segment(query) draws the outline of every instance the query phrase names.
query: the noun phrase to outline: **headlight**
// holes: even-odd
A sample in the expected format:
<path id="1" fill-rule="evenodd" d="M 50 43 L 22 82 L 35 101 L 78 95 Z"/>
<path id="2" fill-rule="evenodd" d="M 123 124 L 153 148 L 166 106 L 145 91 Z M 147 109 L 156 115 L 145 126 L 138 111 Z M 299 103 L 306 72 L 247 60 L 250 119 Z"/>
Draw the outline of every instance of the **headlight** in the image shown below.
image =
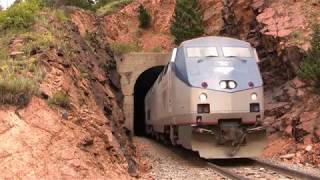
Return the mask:
<path id="1" fill-rule="evenodd" d="M 258 100 L 256 99 L 258 98 L 256 93 L 252 93 L 251 95 L 251 99 L 254 101 Z"/>
<path id="2" fill-rule="evenodd" d="M 232 89 L 236 88 L 236 83 L 233 81 L 229 81 L 228 84 L 229 88 Z"/>
<path id="3" fill-rule="evenodd" d="M 203 102 L 207 100 L 207 94 L 203 93 L 199 95 L 199 98 L 201 102 Z"/>
<path id="4" fill-rule="evenodd" d="M 227 88 L 227 82 L 226 81 L 222 81 L 219 83 L 220 87 L 220 88 L 225 89 Z"/>

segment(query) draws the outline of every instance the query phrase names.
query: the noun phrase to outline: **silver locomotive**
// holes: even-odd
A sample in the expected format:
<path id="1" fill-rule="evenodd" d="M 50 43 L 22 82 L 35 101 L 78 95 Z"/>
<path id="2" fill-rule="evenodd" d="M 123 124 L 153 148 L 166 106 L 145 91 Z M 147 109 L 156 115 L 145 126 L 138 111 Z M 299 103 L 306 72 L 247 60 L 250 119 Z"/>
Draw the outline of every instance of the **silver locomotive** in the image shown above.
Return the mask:
<path id="1" fill-rule="evenodd" d="M 173 145 L 181 145 L 186 148 L 198 152 L 201 157 L 206 158 L 229 158 L 252 157 L 257 156 L 261 154 L 266 144 L 266 133 L 265 129 L 262 125 L 262 121 L 264 117 L 264 106 L 263 83 L 257 63 L 259 60 L 255 49 L 247 42 L 231 38 L 223 37 L 203 37 L 183 42 L 179 47 L 173 50 L 172 57 L 168 64 L 164 69 L 146 95 L 145 100 L 146 133 L 161 139 L 168 139 Z"/>

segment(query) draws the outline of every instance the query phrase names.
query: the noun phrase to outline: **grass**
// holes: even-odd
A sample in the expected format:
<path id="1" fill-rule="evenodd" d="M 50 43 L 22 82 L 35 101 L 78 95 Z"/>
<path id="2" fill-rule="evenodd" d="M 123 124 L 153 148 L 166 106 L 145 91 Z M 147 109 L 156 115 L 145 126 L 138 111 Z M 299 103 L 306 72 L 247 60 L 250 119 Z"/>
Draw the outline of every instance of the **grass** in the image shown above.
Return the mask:
<path id="1" fill-rule="evenodd" d="M 89 76 L 89 70 L 85 67 L 80 67 L 80 76 L 83 78 L 88 78 Z"/>
<path id="2" fill-rule="evenodd" d="M 152 51 L 152 52 L 159 53 L 163 50 L 162 49 L 160 46 L 157 46 L 153 48 Z"/>
<path id="3" fill-rule="evenodd" d="M 64 91 L 59 91 L 55 92 L 52 96 L 52 97 L 49 98 L 48 102 L 50 106 L 55 105 L 55 106 L 59 106 L 64 108 L 68 108 L 70 106 L 70 102 L 69 97 Z"/>
<path id="4" fill-rule="evenodd" d="M 110 14 L 123 7 L 127 5 L 133 1 L 134 0 L 113 0 L 111 1 L 105 5 L 101 7 L 97 10 L 97 15 L 101 16 L 103 15 Z"/>
<path id="5" fill-rule="evenodd" d="M 0 92 L 0 105 L 6 104 L 20 106 L 26 105 L 32 96 L 38 94 L 39 83 L 45 78 L 45 74 L 39 64 L 39 59 L 30 52 L 34 50 L 41 51 L 46 51 L 54 42 L 54 37 L 49 31 L 31 31 L 30 27 L 38 20 L 38 18 L 32 17 L 34 21 L 33 23 L 23 22 L 22 24 L 14 18 L 19 18 L 20 15 L 24 15 L 24 11 L 29 11 L 25 3 L 30 3 L 34 0 L 27 0 L 20 5 L 16 5 L 6 11 L 0 13 L 1 18 L 5 17 L 11 19 L 10 22 L 1 20 L 0 25 Z M 22 52 L 22 54 L 14 57 L 9 56 L 12 50 Z M 32 16 L 36 16 L 39 9 L 33 9 L 34 14 Z M 16 43 L 12 43 L 15 39 Z M 12 44 L 15 48 L 11 48 Z M 26 27 L 24 23 L 28 24 Z M 18 16 L 11 17 L 15 15 Z"/>
<path id="6" fill-rule="evenodd" d="M 126 43 L 115 43 L 111 44 L 111 48 L 116 55 L 121 55 L 132 52 L 139 52 L 143 49 L 142 48 L 139 44 L 140 43 L 136 42 L 134 43 L 130 43 L 132 44 Z"/>
<path id="7" fill-rule="evenodd" d="M 69 20 L 69 19 L 66 15 L 64 11 L 60 9 L 56 9 L 58 10 L 54 10 L 54 14 L 57 19 L 61 22 L 65 22 Z"/>
<path id="8" fill-rule="evenodd" d="M 36 82 L 33 80 L 29 78 L 22 77 L 16 76 L 12 76 L 14 77 L 0 79 L 0 103 L 3 104 L 22 106 L 26 105 L 29 101 L 32 95 L 37 94 L 38 90 L 38 86 Z"/>
<path id="9" fill-rule="evenodd" d="M 21 39 L 23 40 L 24 44 L 24 45 L 22 48 L 22 50 L 26 53 L 30 53 L 31 50 L 35 48 L 37 48 L 40 50 L 45 50 L 49 48 L 50 46 L 54 44 L 54 37 L 51 32 L 46 32 L 42 33 L 36 32 L 28 32 L 21 35 Z"/>

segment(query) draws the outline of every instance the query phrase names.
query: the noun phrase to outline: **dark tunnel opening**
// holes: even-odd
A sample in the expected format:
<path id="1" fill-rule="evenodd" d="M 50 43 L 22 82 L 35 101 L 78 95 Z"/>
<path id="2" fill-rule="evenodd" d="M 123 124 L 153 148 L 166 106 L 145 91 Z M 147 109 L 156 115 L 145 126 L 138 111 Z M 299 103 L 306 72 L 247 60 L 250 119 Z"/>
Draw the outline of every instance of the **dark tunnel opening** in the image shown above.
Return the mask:
<path id="1" fill-rule="evenodd" d="M 163 66 L 156 66 L 145 71 L 140 75 L 136 81 L 134 89 L 134 134 L 138 136 L 144 136 L 145 134 L 145 114 L 144 110 L 145 106 L 144 99 L 148 91 L 156 80 L 159 75 L 163 69 L 165 67 Z"/>

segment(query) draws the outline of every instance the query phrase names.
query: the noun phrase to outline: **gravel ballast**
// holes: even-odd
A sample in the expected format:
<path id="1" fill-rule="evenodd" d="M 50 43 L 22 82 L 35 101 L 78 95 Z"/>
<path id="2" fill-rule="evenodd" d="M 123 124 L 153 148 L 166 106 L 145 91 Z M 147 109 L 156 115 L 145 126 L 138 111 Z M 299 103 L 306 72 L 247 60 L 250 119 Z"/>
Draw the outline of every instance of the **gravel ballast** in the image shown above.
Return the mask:
<path id="1" fill-rule="evenodd" d="M 137 137 L 133 138 L 134 143 L 137 147 L 137 150 L 143 159 L 144 159 L 148 162 L 152 169 L 141 177 L 143 179 L 149 179 L 164 180 L 162 179 L 187 180 L 199 179 L 204 180 L 214 180 L 227 179 L 220 175 L 207 165 L 206 161 L 198 157 L 195 153 L 176 147 L 169 148 L 166 146 L 147 138 Z"/>

